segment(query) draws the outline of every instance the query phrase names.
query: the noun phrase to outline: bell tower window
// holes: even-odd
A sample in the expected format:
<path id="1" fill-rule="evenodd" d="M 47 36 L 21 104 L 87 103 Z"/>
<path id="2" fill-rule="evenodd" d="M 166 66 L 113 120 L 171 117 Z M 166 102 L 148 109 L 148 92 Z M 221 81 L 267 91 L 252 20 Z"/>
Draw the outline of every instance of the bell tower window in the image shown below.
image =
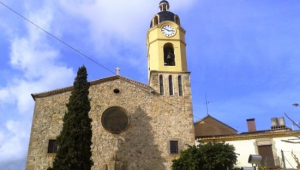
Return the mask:
<path id="1" fill-rule="evenodd" d="M 178 23 L 176 24 L 180 25 L 180 20 L 178 16 L 176 15 L 174 16 L 175 18 L 174 17 L 175 21 L 174 19 L 175 23 Z"/>
<path id="2" fill-rule="evenodd" d="M 182 96 L 183 95 L 182 86 L 182 79 L 180 74 L 178 77 L 178 84 L 179 96 Z"/>
<path id="3" fill-rule="evenodd" d="M 160 74 L 159 79 L 160 91 L 160 95 L 163 95 L 164 93 L 164 89 L 163 80 L 163 76 L 161 75 Z"/>
<path id="4" fill-rule="evenodd" d="M 175 66 L 175 57 L 173 45 L 170 43 L 168 43 L 164 45 L 164 65 L 167 66 Z"/>
<path id="5" fill-rule="evenodd" d="M 158 25 L 158 16 L 155 16 L 153 20 L 153 26 L 154 26 Z"/>
<path id="6" fill-rule="evenodd" d="M 169 94 L 172 95 L 174 94 L 173 90 L 173 86 L 172 75 L 169 75 Z"/>

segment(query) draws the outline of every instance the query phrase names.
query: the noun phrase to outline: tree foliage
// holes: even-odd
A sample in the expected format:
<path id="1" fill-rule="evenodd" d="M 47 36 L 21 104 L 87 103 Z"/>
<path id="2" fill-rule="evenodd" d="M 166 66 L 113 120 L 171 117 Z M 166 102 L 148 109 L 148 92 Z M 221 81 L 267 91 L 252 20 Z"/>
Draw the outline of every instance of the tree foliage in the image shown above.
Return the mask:
<path id="1" fill-rule="evenodd" d="M 235 153 L 235 148 L 231 145 L 223 143 L 210 142 L 208 143 L 202 143 L 197 146 L 191 146 L 186 150 L 180 152 L 180 158 L 175 160 L 173 160 L 173 164 L 172 166 L 173 170 L 227 170 L 227 166 L 229 169 L 233 169 L 234 165 L 237 161 L 237 157 Z"/>
<path id="2" fill-rule="evenodd" d="M 78 71 L 73 86 L 73 90 L 69 99 L 67 106 L 67 111 L 64 116 L 63 121 L 63 128 L 60 134 L 57 138 L 58 150 L 53 164 L 53 168 L 48 168 L 48 170 L 90 170 L 93 164 L 91 157 L 91 148 L 92 140 L 91 142 L 92 135 L 91 124 L 92 120 L 89 118 L 88 114 L 90 110 L 90 101 L 88 97 L 89 92 L 88 90 L 90 85 L 87 79 L 87 73 L 86 68 L 83 66 L 78 69 Z"/>

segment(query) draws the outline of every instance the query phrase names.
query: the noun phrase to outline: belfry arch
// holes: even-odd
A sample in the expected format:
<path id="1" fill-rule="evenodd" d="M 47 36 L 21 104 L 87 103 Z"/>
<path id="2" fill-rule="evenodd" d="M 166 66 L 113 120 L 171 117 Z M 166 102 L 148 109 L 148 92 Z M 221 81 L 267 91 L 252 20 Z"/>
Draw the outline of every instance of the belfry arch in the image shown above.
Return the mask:
<path id="1" fill-rule="evenodd" d="M 174 17 L 175 24 L 176 22 L 179 26 L 180 24 L 180 20 L 178 16 L 176 14 Z"/>
<path id="2" fill-rule="evenodd" d="M 166 43 L 163 48 L 164 52 L 164 65 L 167 66 L 175 66 L 175 59 L 174 48 L 172 43 Z"/>
<path id="3" fill-rule="evenodd" d="M 159 19 L 157 15 L 155 17 L 154 15 L 153 22 L 153 26 L 154 26 L 158 25 L 159 21 L 158 23 Z"/>

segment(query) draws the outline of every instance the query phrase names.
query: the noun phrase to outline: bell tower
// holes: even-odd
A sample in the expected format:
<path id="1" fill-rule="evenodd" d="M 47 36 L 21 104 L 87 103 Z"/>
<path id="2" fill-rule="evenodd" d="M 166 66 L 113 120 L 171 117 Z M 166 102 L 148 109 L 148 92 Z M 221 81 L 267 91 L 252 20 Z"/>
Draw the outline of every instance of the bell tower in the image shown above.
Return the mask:
<path id="1" fill-rule="evenodd" d="M 148 61 L 148 71 L 149 85 L 151 86 L 161 94 L 165 96 L 170 95 L 183 96 L 188 90 L 190 94 L 190 89 L 184 90 L 184 84 L 190 84 L 189 76 L 190 72 L 188 72 L 187 67 L 186 50 L 185 35 L 186 31 L 181 27 L 180 20 L 178 16 L 170 11 L 170 5 L 167 0 L 162 0 L 159 4 L 159 12 L 155 14 L 151 21 L 150 28 L 147 33 L 147 43 L 148 51 L 147 55 Z"/>

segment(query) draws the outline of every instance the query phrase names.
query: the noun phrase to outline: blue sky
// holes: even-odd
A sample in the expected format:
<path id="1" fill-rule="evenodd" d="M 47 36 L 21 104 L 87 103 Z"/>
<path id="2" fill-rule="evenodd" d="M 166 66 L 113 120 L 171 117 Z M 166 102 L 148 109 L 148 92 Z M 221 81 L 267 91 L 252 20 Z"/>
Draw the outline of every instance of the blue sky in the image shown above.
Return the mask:
<path id="1" fill-rule="evenodd" d="M 241 132 L 247 131 L 246 118 L 256 118 L 257 130 L 270 129 L 272 117 L 283 117 L 286 112 L 299 123 L 300 108 L 296 108 L 291 105 L 300 101 L 300 4 L 298 0 L 198 0 L 189 0 L 181 1 L 169 0 L 172 11 L 180 16 L 183 28 L 187 31 L 186 37 L 188 62 L 188 68 L 191 73 L 192 93 L 195 121 L 206 116 L 205 99 L 206 93 L 209 103 L 209 114 L 226 123 Z M 24 169 L 27 151 L 34 104 L 30 94 L 72 85 L 78 67 L 85 65 L 88 70 L 90 80 L 111 76 L 111 73 L 91 62 L 22 19 L 0 4 L 0 136 L 0 167 L 7 169 Z M 0 0 L 56 36 L 111 70 L 121 66 L 121 75 L 147 84 L 146 33 L 149 27 L 151 18 L 157 13 L 159 0 L 117 0 L 113 1 L 99 0 L 67 0 L 58 2 L 49 0 L 40 1 L 34 0 L 19 1 Z M 286 119 L 287 125 L 291 126 L 290 122 Z"/>

